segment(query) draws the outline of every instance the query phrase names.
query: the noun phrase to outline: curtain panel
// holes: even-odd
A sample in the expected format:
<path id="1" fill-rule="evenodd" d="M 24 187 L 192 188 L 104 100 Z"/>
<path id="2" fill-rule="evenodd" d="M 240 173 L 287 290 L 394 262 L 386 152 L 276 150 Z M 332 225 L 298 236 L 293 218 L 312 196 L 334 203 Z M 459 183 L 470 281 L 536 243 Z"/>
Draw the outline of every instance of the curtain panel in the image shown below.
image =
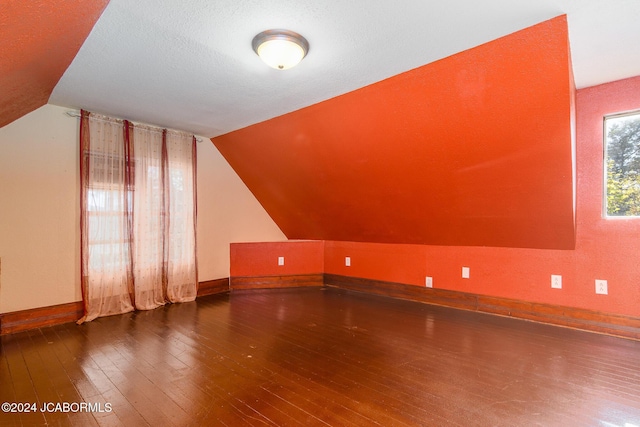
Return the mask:
<path id="1" fill-rule="evenodd" d="M 135 124 L 83 111 L 80 124 L 81 221 L 81 281 L 85 315 L 77 323 L 93 320 L 97 317 L 155 308 L 166 303 L 194 301 L 197 291 L 196 228 L 196 141 L 193 135 Z"/>

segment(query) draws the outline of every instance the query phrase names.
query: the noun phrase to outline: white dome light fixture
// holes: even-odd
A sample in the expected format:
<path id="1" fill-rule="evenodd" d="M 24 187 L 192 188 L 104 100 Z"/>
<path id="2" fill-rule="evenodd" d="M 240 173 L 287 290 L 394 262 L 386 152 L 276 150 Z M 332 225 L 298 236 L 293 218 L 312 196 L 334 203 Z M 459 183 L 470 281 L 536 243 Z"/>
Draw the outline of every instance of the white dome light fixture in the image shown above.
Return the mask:
<path id="1" fill-rule="evenodd" d="M 295 66 L 305 57 L 309 49 L 309 44 L 305 38 L 298 34 L 292 31 L 276 29 L 264 31 L 255 36 L 252 42 L 253 49 L 257 54 L 266 64 L 275 69 L 281 70 L 285 70 Z"/>

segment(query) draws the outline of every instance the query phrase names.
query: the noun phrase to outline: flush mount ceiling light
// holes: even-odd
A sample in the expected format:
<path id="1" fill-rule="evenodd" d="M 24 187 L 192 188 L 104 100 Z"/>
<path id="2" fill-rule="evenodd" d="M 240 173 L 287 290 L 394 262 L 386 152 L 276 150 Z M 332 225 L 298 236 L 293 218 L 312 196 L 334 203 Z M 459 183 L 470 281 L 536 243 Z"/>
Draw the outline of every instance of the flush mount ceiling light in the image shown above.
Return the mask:
<path id="1" fill-rule="evenodd" d="M 294 32 L 286 30 L 268 30 L 262 32 L 255 36 L 252 42 L 253 49 L 264 62 L 271 67 L 276 69 L 283 70 L 290 68 L 298 64 L 306 55 L 309 49 L 309 45 L 306 39 L 300 35 Z"/>

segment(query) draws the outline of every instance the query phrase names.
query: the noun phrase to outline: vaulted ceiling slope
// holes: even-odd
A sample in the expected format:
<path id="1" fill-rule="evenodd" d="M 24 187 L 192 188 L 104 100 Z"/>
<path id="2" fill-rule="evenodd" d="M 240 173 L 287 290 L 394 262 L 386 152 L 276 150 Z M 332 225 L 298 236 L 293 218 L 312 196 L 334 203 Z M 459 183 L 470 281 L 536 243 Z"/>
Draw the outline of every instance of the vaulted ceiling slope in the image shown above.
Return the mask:
<path id="1" fill-rule="evenodd" d="M 580 88 L 640 75 L 640 56 L 636 47 L 640 36 L 640 0 L 551 0 L 529 1 L 498 0 L 402 1 L 334 0 L 307 2 L 296 0 L 110 0 L 83 1 L 79 0 L 8 0 L 0 2 L 0 28 L 3 53 L 0 66 L 0 127 L 45 103 L 83 109 L 214 137 L 289 113 L 326 101 L 380 81 L 380 91 L 402 99 L 408 95 L 393 87 L 410 87 L 429 96 L 408 100 L 421 109 L 438 85 L 426 88 L 431 66 L 438 70 L 456 54 L 558 16 L 565 15 L 576 87 Z M 383 209 L 377 218 L 393 226 L 408 207 L 433 209 L 430 228 L 409 239 L 410 231 L 389 231 L 379 239 L 482 244 L 565 247 L 572 238 L 569 229 L 567 145 L 524 144 L 530 152 L 488 143 L 488 151 L 496 157 L 484 157 L 477 146 L 460 145 L 458 139 L 446 146 L 423 139 L 424 130 L 411 121 L 422 122 L 410 115 L 396 132 L 403 138 L 391 137 L 384 125 L 381 134 L 387 148 L 379 147 L 361 160 L 353 151 L 369 152 L 370 147 L 352 143 L 361 136 L 356 130 L 338 126 L 335 131 L 315 134 L 331 139 L 327 148 L 315 143 L 308 146 L 319 154 L 305 162 L 320 161 L 318 180 L 332 184 L 333 192 L 350 191 L 354 199 L 328 197 L 345 206 L 321 221 L 309 220 L 305 234 L 289 229 L 292 236 L 338 235 L 368 238 L 366 227 L 345 233 L 354 222 L 352 205 L 362 198 L 361 190 L 380 201 L 364 204 L 372 208 L 408 197 L 397 194 L 388 175 L 375 173 L 380 166 L 364 167 L 389 154 L 388 168 L 406 181 L 426 175 L 429 179 L 406 190 L 419 190 L 413 197 L 445 202 L 439 206 L 425 202 L 400 204 L 395 212 Z M 298 67 L 282 72 L 266 67 L 251 50 L 252 36 L 268 28 L 285 28 L 302 33 L 311 43 L 310 53 Z M 325 159 L 337 153 L 330 145 L 345 142 L 348 132 L 353 132 L 344 148 L 349 167 L 374 174 L 365 184 L 379 185 L 379 194 L 355 184 L 355 174 L 330 171 Z M 365 88 L 354 108 L 333 119 L 336 123 L 358 120 L 364 125 L 389 111 L 372 113 L 367 109 L 353 116 L 370 97 L 380 104 L 378 91 Z M 477 180 L 489 186 L 497 186 L 511 198 L 516 186 L 532 195 L 508 205 L 495 194 L 477 193 L 481 186 L 465 182 Z M 433 174 L 415 166 L 426 152 L 445 164 L 430 160 L 424 164 L 452 180 L 452 195 L 442 196 L 440 191 L 445 185 L 432 180 Z M 483 81 L 471 64 L 461 64 L 469 73 L 464 77 L 470 86 L 482 84 L 502 100 L 503 82 Z M 558 225 L 561 236 L 554 238 L 534 226 L 531 232 L 522 231 L 534 221 L 526 205 L 551 227 Z M 261 179 L 276 179 L 269 190 L 273 194 L 290 189 L 287 198 L 312 186 L 283 187 L 274 173 Z M 528 79 L 545 94 L 538 82 L 548 79 L 544 73 L 530 69 Z M 536 126 L 565 134 L 566 129 L 543 123 L 543 112 Z M 411 132 L 431 148 L 425 152 L 406 136 Z M 463 84 L 445 75 L 442 81 L 458 85 L 459 96 L 464 97 Z M 455 228 L 466 216 L 478 229 Z M 275 216 L 273 205 L 280 195 L 261 199 Z M 309 206 L 292 204 L 291 209 L 302 218 Z M 480 203 L 480 195 L 496 202 L 502 211 Z M 383 81 L 414 68 L 392 85 Z M 539 208 L 537 202 L 559 203 L 559 207 Z M 546 198 L 539 194 L 554 185 L 553 194 Z M 536 178 L 549 185 L 540 188 L 531 184 Z M 434 236 L 427 234 L 443 225 L 446 230 Z M 332 216 L 336 223 L 334 231 L 325 221 Z M 497 232 L 491 241 L 483 237 L 491 230 Z M 541 157 L 559 167 L 542 166 Z M 413 154 L 403 163 L 399 152 Z M 395 100 L 396 111 L 402 111 L 404 103 Z M 451 119 L 437 110 L 443 124 Z M 513 97 L 510 101 L 522 107 L 523 101 Z M 559 151 L 558 158 L 541 153 Z M 501 173 L 488 172 L 492 163 Z M 409 214 L 408 224 L 416 221 L 415 214 Z M 531 103 L 532 109 L 543 110 L 537 103 Z M 504 173 L 516 176 L 503 181 Z M 521 158 L 522 170 L 514 165 Z M 403 81 L 418 76 L 412 84 Z M 502 120 L 496 111 L 492 120 Z M 528 166 L 530 160 L 541 169 Z M 525 50 L 515 57 L 529 55 Z M 281 166 L 294 164 L 283 160 Z"/>
<path id="2" fill-rule="evenodd" d="M 289 238 L 448 245 L 472 245 L 567 249 L 574 248 L 574 196 L 572 150 L 572 126 L 574 91 L 566 18 L 561 16 L 488 43 L 332 99 L 213 139 L 214 143 Z"/>
<path id="3" fill-rule="evenodd" d="M 0 127 L 9 123 L 47 103 L 53 89 L 75 56 L 107 4 L 108 0 L 87 1 L 83 0 L 3 0 L 0 4 L 0 38 L 1 42 L 0 77 Z"/>
<path id="4" fill-rule="evenodd" d="M 312 1 L 286 0 L 111 0 L 49 98 L 49 103 L 72 108 L 80 108 L 137 121 L 185 130 L 212 137 L 299 109 L 449 56 L 562 14 L 567 14 L 575 78 L 579 88 L 640 75 L 640 57 L 637 53 L 637 42 L 640 38 L 640 2 L 635 0 L 549 0 L 527 1 L 501 0 L 451 0 L 445 1 L 403 0 L 401 4 L 386 0 L 334 0 Z M 22 69 L 26 77 L 20 87 L 29 95 L 41 70 L 52 67 L 58 59 L 56 39 L 73 30 L 75 24 L 66 22 L 67 14 L 88 15 L 85 24 L 90 28 L 95 19 L 90 10 L 105 1 L 55 0 L 0 1 L 1 32 L 6 24 L 21 26 L 22 32 L 3 35 L 3 50 L 8 42 L 29 50 L 29 39 L 41 43 L 28 54 L 31 62 Z M 308 57 L 297 67 L 282 73 L 266 67 L 251 50 L 251 40 L 257 33 L 270 28 L 286 28 L 304 34 L 311 46 Z M 39 22 L 37 16 L 43 10 L 51 10 L 52 22 Z M 8 78 L 4 69 L 0 74 L 0 80 Z"/>

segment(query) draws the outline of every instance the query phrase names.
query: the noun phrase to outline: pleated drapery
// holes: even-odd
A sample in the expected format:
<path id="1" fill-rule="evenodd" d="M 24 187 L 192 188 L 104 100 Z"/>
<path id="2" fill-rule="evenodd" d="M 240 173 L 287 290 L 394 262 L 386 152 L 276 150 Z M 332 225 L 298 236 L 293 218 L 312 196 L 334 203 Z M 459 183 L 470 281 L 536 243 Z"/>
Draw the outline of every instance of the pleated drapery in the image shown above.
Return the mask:
<path id="1" fill-rule="evenodd" d="M 196 141 L 193 135 L 138 125 L 82 111 L 80 127 L 81 217 L 81 278 L 85 314 L 79 323 L 103 316 L 124 313 L 137 309 L 146 310 L 168 303 L 194 301 L 197 291 L 196 233 Z"/>

